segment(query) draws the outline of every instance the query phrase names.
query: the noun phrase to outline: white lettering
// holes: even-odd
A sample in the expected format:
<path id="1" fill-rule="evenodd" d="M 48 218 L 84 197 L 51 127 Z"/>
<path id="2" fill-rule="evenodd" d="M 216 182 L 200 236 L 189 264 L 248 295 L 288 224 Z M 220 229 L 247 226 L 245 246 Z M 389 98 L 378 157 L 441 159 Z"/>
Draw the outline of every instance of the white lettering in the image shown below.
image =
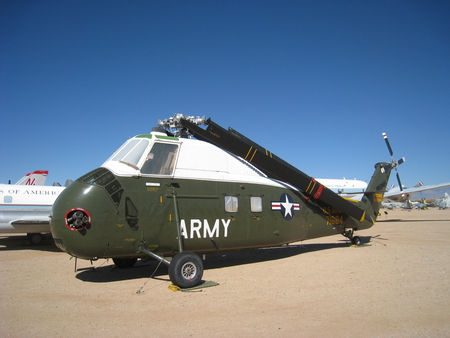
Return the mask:
<path id="1" fill-rule="evenodd" d="M 228 234 L 228 228 L 231 222 L 231 219 L 215 219 L 212 229 L 207 219 L 204 219 L 203 222 L 199 219 L 191 219 L 189 223 L 189 230 L 187 229 L 186 222 L 183 218 L 180 223 L 180 235 L 186 239 L 192 239 L 196 237 L 200 239 L 203 238 L 217 238 L 221 236 L 220 225 L 221 223 L 223 227 L 223 232 L 222 236 L 227 238 Z"/>
<path id="2" fill-rule="evenodd" d="M 208 238 L 219 237 L 219 219 L 216 220 L 214 224 L 214 227 L 211 232 L 211 230 L 208 221 L 205 219 L 204 221 L 203 238 Z"/>
<path id="3" fill-rule="evenodd" d="M 231 221 L 231 219 L 225 220 L 223 219 L 221 220 L 224 227 L 224 237 L 227 237 L 228 231 L 228 227 Z"/>
<path id="4" fill-rule="evenodd" d="M 185 238 L 186 240 L 187 236 L 186 225 L 184 220 L 181 220 L 180 228 L 181 236 Z"/>
<path id="5" fill-rule="evenodd" d="M 195 219 L 193 220 L 191 220 L 190 229 L 190 238 L 193 238 L 194 236 L 194 232 L 196 232 L 198 238 L 201 238 L 200 231 L 202 224 L 201 220 Z M 197 224 L 197 226 L 194 225 Z"/>

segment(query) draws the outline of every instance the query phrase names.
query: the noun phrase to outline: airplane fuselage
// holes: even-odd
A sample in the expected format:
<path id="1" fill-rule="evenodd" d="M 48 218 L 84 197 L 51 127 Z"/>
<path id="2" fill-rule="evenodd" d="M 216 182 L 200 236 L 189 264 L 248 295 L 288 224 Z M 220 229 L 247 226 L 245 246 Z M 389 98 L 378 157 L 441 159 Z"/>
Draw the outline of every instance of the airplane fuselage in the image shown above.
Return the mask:
<path id="1" fill-rule="evenodd" d="M 22 185 L 10 185 L 0 184 L 0 233 L 27 233 L 31 234 L 46 233 L 50 233 L 49 215 L 50 217 L 51 207 L 58 196 L 66 187 L 52 186 Z"/>
<path id="2" fill-rule="evenodd" d="M 53 186 L 20 185 L 14 185 L 0 184 L 0 206 L 52 206 L 55 200 L 65 187 Z"/>

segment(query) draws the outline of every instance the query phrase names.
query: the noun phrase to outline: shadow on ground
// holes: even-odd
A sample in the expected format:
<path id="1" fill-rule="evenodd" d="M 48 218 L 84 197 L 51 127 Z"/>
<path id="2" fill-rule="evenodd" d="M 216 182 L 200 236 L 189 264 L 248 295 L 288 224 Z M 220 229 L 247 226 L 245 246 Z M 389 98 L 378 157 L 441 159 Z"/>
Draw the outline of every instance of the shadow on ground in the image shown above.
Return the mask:
<path id="1" fill-rule="evenodd" d="M 348 240 L 344 239 L 339 243 L 301 244 L 290 245 L 279 247 L 255 249 L 239 252 L 225 254 L 207 255 L 204 261 L 204 270 L 218 269 L 241 265 L 250 264 L 286 258 L 301 254 L 324 250 L 330 250 L 338 248 L 349 247 L 350 244 Z M 132 268 L 121 269 L 117 268 L 111 260 L 105 260 L 101 266 L 81 267 L 78 268 L 76 277 L 84 282 L 103 283 L 144 278 L 151 278 L 168 281 L 168 267 L 153 259 L 146 261 L 139 260 Z M 369 243 L 372 237 L 361 237 L 363 243 Z"/>
<path id="2" fill-rule="evenodd" d="M 50 234 L 43 234 L 43 241 L 39 244 L 32 244 L 28 238 L 26 234 L 15 234 L 13 235 L 6 235 L 0 236 L 0 250 L 35 250 L 40 251 L 59 252 L 63 253 L 55 244 L 53 238 Z"/>

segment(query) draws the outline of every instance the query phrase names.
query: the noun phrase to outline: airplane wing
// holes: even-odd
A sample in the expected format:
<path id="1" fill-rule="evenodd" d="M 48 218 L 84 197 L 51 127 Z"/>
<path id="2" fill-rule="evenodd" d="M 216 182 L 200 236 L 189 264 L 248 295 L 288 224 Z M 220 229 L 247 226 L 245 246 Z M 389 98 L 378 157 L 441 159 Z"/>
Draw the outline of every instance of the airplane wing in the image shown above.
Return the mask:
<path id="1" fill-rule="evenodd" d="M 44 209 L 36 210 L 30 209 L 28 210 L 12 209 L 10 210 L 0 210 L 0 233 L 41 233 L 50 232 L 50 221 L 49 217 L 50 213 L 50 209 Z"/>
<path id="2" fill-rule="evenodd" d="M 418 187 L 404 189 L 403 194 L 400 191 L 390 192 L 385 193 L 384 198 L 385 201 L 388 201 L 403 202 L 408 200 L 411 199 L 412 194 L 424 191 L 442 188 L 450 186 L 450 183 L 442 183 L 444 184 L 430 185 L 425 185 Z"/>

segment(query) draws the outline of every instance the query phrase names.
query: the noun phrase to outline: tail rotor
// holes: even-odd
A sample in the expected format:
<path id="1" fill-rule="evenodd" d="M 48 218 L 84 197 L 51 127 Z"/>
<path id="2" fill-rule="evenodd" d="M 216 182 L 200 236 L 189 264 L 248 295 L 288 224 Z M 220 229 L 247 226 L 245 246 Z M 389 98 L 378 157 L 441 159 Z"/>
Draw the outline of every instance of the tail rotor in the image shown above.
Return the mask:
<path id="1" fill-rule="evenodd" d="M 398 171 L 398 166 L 404 162 L 406 161 L 404 157 L 400 158 L 397 162 L 394 157 L 394 153 L 392 149 L 386 133 L 382 133 L 382 135 L 385 141 L 389 151 L 392 159 L 391 163 L 392 169 L 393 167 L 396 171 L 396 175 L 399 186 L 402 196 L 404 195 L 403 187 L 402 185 Z"/>

